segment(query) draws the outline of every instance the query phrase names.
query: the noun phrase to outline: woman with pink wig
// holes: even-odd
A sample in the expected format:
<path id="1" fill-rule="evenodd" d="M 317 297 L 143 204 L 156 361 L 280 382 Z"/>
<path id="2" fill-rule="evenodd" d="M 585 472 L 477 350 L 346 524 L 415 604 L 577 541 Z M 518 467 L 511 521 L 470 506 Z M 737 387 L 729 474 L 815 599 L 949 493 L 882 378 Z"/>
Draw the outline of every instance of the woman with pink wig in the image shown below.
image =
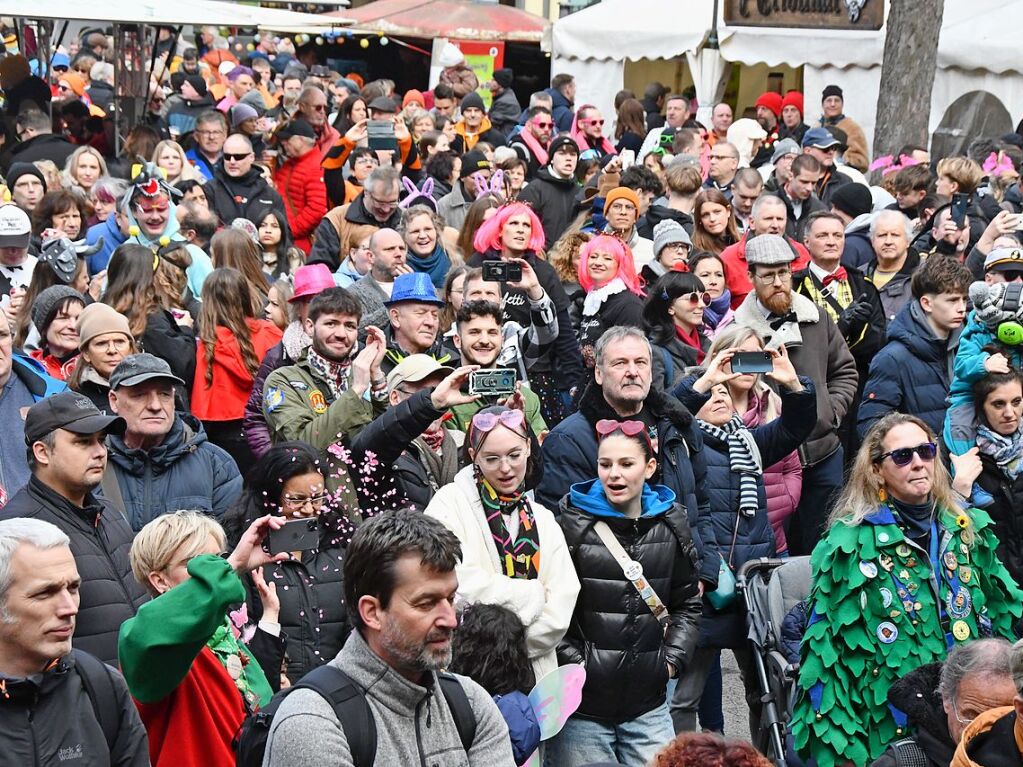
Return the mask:
<path id="1" fill-rule="evenodd" d="M 541 254 L 545 244 L 542 224 L 531 208 L 524 203 L 514 202 L 500 206 L 494 215 L 481 225 L 473 239 L 474 253 L 467 263 L 470 267 L 479 267 L 488 261 L 526 260 L 533 269 L 543 289 L 555 305 L 559 333 L 550 350 L 527 370 L 531 387 L 541 400 L 541 414 L 551 428 L 572 412 L 575 388 L 581 383 L 584 371 L 583 362 L 568 312 L 569 300 L 557 273 Z M 515 281 L 501 284 L 504 319 L 528 328 L 535 307 Z"/>
<path id="2" fill-rule="evenodd" d="M 616 235 L 598 235 L 581 247 L 578 271 L 579 281 L 586 294 L 584 301 L 579 335 L 585 361 L 592 366 L 593 362 L 593 350 L 598 339 L 609 328 L 620 325 L 643 327 L 643 294 L 641 281 L 636 272 L 632 253 L 628 245 Z"/>

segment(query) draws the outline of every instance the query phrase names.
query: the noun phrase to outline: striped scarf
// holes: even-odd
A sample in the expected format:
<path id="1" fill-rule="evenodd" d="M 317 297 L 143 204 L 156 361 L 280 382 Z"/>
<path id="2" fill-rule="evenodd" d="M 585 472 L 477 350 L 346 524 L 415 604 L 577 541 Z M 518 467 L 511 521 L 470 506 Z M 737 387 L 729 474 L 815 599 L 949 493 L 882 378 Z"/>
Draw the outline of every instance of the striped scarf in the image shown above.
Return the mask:
<path id="1" fill-rule="evenodd" d="M 759 449 L 742 419 L 738 414 L 733 414 L 730 420 L 720 428 L 701 420 L 697 421 L 702 432 L 726 444 L 728 448 L 728 454 L 731 471 L 740 474 L 739 491 L 739 511 L 748 516 L 754 515 L 759 508 L 759 479 L 762 475 L 762 461 Z"/>
<path id="2" fill-rule="evenodd" d="M 486 479 L 477 471 L 477 486 L 489 527 L 500 559 L 503 572 L 508 578 L 537 579 L 540 562 L 539 539 L 535 520 L 528 498 L 520 491 L 507 495 L 499 495 Z M 519 524 L 517 532 L 517 538 L 513 541 L 505 521 L 505 514 L 517 514 Z"/>

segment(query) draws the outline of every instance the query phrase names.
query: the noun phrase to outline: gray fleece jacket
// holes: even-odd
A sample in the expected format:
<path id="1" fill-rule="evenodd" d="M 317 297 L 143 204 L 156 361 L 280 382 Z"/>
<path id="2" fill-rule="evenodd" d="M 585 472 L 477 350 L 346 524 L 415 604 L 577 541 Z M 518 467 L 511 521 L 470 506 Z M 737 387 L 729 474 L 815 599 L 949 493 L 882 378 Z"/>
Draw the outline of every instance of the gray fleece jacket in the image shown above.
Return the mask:
<path id="1" fill-rule="evenodd" d="M 429 687 L 414 685 L 385 664 L 368 646 L 359 631 L 353 631 L 339 654 L 330 664 L 342 670 L 366 690 L 377 732 L 376 765 L 394 765 L 428 767 L 514 767 L 515 763 L 507 727 L 497 706 L 484 689 L 467 677 L 458 676 L 476 716 L 477 724 L 475 740 L 468 754 L 463 749 L 454 719 L 432 672 Z M 285 698 L 273 719 L 265 752 L 263 767 L 354 767 L 345 734 L 329 703 L 313 690 L 298 689 Z"/>

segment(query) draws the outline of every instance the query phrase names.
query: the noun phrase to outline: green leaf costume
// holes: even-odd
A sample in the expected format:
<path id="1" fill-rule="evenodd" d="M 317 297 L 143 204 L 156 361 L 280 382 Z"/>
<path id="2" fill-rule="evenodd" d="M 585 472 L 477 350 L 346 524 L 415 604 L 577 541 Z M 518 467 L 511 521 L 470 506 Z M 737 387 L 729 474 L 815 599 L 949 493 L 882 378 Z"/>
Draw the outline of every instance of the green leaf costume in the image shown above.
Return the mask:
<path id="1" fill-rule="evenodd" d="M 1014 639 L 1013 627 L 1023 612 L 1023 593 L 995 555 L 997 543 L 990 518 L 982 509 L 938 511 L 936 552 L 928 552 L 906 537 L 889 507 L 883 505 L 857 525 L 833 524 L 812 554 L 813 585 L 808 606 L 808 627 L 803 638 L 798 686 L 801 690 L 791 725 L 797 750 L 815 758 L 819 767 L 832 767 L 848 760 L 857 765 L 868 764 L 905 731 L 905 716 L 888 706 L 887 695 L 892 682 L 923 664 L 943 660 L 952 645 L 989 635 Z M 938 571 L 932 566 L 932 553 L 937 554 Z"/>

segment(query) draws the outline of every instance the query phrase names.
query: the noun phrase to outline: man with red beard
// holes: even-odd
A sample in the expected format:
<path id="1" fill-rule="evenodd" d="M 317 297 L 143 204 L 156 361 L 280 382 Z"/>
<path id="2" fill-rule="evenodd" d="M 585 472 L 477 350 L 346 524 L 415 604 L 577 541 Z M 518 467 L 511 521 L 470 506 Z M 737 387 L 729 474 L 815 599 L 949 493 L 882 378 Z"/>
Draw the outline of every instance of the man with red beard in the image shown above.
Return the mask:
<path id="1" fill-rule="evenodd" d="M 858 375 L 854 359 L 840 331 L 828 314 L 807 298 L 794 292 L 791 265 L 796 256 L 784 237 L 772 234 L 762 234 L 748 241 L 745 249 L 749 276 L 754 289 L 736 310 L 734 323 L 752 328 L 762 337 L 767 348 L 785 347 L 798 374 L 812 378 L 817 392 L 818 421 L 810 437 L 799 449 L 803 472 L 802 496 L 788 536 L 790 552 L 795 556 L 810 554 L 823 532 L 827 517 L 842 485 L 844 456 L 837 429 L 850 406 L 857 389 Z"/>

